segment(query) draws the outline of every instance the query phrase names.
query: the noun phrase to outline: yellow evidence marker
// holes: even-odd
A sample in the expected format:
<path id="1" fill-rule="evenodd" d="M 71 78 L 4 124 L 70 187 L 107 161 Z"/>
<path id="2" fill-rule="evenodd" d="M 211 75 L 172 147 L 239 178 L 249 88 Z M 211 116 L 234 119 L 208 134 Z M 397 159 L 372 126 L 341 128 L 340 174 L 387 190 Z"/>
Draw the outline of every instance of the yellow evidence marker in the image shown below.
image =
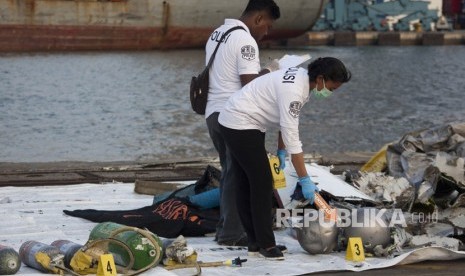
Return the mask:
<path id="1" fill-rule="evenodd" d="M 97 272 L 96 276 L 116 276 L 117 274 L 116 267 L 114 261 L 113 255 L 111 254 L 102 254 L 104 255 L 100 255 L 99 260 Z"/>
<path id="2" fill-rule="evenodd" d="M 284 171 L 280 169 L 280 162 L 278 157 L 274 155 L 270 154 L 268 156 L 273 179 L 273 183 L 274 189 L 286 188 L 286 183 Z"/>
<path id="3" fill-rule="evenodd" d="M 364 261 L 365 260 L 365 256 L 364 251 L 362 240 L 360 237 L 350 237 L 348 242 L 346 254 L 346 260 L 358 262 Z"/>

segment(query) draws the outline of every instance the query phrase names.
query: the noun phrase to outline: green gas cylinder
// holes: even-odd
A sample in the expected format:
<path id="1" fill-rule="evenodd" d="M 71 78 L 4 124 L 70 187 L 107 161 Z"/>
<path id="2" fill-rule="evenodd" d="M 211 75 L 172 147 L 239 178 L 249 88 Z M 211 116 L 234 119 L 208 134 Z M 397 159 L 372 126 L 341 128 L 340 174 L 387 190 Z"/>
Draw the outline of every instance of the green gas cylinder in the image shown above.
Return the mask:
<path id="1" fill-rule="evenodd" d="M 21 265 L 21 263 L 19 255 L 13 248 L 1 245 L 0 246 L 0 275 L 12 275 L 16 273 L 20 269 Z"/>
<path id="2" fill-rule="evenodd" d="M 129 247 L 134 257 L 134 264 L 132 268 L 133 270 L 137 270 L 145 268 L 153 262 L 155 267 L 161 260 L 163 256 L 162 247 L 163 244 L 159 237 L 149 231 L 141 230 L 150 235 L 157 244 L 152 243 L 149 238 L 140 233 L 138 228 L 128 226 L 111 222 L 103 222 L 95 226 L 91 232 L 89 237 L 89 241 L 112 238 L 122 242 Z M 123 266 L 128 266 L 130 262 L 130 253 L 122 246 L 115 243 L 109 243 L 108 250 L 113 256 L 116 264 Z"/>

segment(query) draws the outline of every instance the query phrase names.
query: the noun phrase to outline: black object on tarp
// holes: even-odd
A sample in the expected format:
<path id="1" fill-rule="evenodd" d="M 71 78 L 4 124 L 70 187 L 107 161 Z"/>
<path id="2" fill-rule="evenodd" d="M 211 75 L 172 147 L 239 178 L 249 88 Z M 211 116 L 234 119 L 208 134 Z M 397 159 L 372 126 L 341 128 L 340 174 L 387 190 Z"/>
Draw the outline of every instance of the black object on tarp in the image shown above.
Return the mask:
<path id="1" fill-rule="evenodd" d="M 108 221 L 130 226 L 141 228 L 146 228 L 150 231 L 159 236 L 167 238 L 174 238 L 182 234 L 187 237 L 202 236 L 206 234 L 215 232 L 219 217 L 219 212 L 215 209 L 200 210 L 193 206 L 185 198 L 170 198 L 155 205 L 147 206 L 139 209 L 118 211 L 108 210 L 100 210 L 90 209 L 69 211 L 69 210 L 62 211 L 68 215 L 83 218 L 95 222 L 106 222 Z"/>
<path id="2" fill-rule="evenodd" d="M 201 193 L 217 187 L 215 187 L 215 180 L 219 179 L 220 171 L 209 165 L 204 174 L 196 183 L 180 189 L 171 193 L 166 197 L 150 206 L 132 210 L 97 210 L 93 209 L 75 210 L 64 210 L 63 212 L 68 215 L 83 218 L 95 222 L 106 222 L 108 221 L 130 226 L 147 229 L 160 237 L 170 238 L 174 238 L 180 235 L 188 237 L 203 236 L 210 233 L 214 233 L 219 219 L 219 212 L 218 208 L 210 209 L 200 209 L 189 201 L 186 196 Z"/>

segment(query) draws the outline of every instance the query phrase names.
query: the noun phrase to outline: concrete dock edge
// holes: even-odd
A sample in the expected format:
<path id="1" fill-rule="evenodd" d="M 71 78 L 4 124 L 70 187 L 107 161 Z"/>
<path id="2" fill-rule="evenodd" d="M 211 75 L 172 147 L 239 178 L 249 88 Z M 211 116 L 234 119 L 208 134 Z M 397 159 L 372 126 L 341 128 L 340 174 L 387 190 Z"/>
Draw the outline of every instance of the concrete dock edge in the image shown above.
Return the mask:
<path id="1" fill-rule="evenodd" d="M 298 37 L 287 40 L 284 46 L 289 47 L 331 46 L 363 46 L 368 45 L 391 46 L 404 46 L 421 45 L 426 46 L 465 45 L 465 31 L 459 30 L 457 31 L 431 32 L 387 32 L 365 31 L 358 32 L 346 31 L 326 31 L 318 32 L 310 31 Z M 274 47 L 273 42 L 269 46 Z"/>
<path id="2" fill-rule="evenodd" d="M 126 161 L 108 162 L 93 162 L 71 161 L 58 162 L 26 163 L 0 162 L 0 187 L 5 186 L 30 186 L 53 185 L 63 185 L 87 183 L 126 182 L 134 182 L 138 180 L 153 181 L 178 181 L 195 180 L 202 176 L 207 166 L 210 165 L 220 168 L 219 160 L 216 156 L 190 159 L 137 162 Z M 347 170 L 356 171 L 372 157 L 374 153 L 370 152 L 347 152 L 323 155 L 313 154 L 306 154 L 304 157 L 306 162 L 314 162 L 326 166 L 332 166 L 332 173 L 339 174 Z"/>

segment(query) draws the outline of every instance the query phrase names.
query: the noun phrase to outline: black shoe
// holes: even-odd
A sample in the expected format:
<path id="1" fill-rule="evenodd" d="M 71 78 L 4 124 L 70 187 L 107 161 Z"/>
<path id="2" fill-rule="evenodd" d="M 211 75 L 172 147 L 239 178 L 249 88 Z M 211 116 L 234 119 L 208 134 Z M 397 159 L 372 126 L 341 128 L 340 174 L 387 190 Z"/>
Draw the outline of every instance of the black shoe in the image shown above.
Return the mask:
<path id="1" fill-rule="evenodd" d="M 248 248 L 248 255 L 251 256 L 259 256 L 259 251 L 260 249 L 258 245 L 249 245 Z M 282 245 L 276 245 L 277 248 L 283 253 L 287 253 L 288 251 L 286 246 Z"/>
<path id="2" fill-rule="evenodd" d="M 242 236 L 242 237 L 236 240 L 220 241 L 218 241 L 219 246 L 220 245 L 227 246 L 240 246 L 244 247 L 248 245 L 248 240 L 247 236 Z"/>
<path id="3" fill-rule="evenodd" d="M 284 260 L 284 258 L 283 253 L 276 247 L 274 247 L 268 250 L 261 248 L 259 251 L 259 255 L 269 260 Z"/>

